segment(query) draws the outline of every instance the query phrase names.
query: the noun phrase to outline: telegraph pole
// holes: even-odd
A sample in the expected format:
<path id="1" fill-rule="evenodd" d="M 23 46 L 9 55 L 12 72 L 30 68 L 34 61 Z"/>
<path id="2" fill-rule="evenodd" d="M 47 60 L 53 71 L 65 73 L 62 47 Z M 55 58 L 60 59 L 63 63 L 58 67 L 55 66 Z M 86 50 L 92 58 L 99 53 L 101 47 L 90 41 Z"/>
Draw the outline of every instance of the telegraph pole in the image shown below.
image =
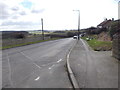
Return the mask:
<path id="1" fill-rule="evenodd" d="M 42 38 L 44 41 L 44 36 L 43 25 L 43 18 L 41 18 L 42 30 Z"/>

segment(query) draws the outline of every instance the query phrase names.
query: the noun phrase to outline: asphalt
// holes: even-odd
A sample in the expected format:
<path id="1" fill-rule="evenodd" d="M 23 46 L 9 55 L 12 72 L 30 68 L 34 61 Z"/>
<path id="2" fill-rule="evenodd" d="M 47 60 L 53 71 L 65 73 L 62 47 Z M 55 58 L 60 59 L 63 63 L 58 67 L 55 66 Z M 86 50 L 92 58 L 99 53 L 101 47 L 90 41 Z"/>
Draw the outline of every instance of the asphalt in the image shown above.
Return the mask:
<path id="1" fill-rule="evenodd" d="M 93 51 L 89 46 L 84 40 L 80 39 L 76 44 L 72 50 L 69 57 L 69 63 L 70 67 L 73 72 L 74 76 L 76 79 L 79 86 L 79 88 L 118 88 L 118 67 L 120 63 L 119 62 L 119 61 L 111 56 L 112 54 L 112 52 L 110 51 L 104 51 L 96 52 L 98 51 Z"/>
<path id="2" fill-rule="evenodd" d="M 69 51 L 69 50 L 73 45 L 77 41 L 71 38 L 66 38 L 68 39 L 63 39 L 51 41 L 29 45 L 25 46 L 8 49 L 2 51 L 2 87 L 5 88 L 72 88 L 72 86 L 69 79 L 65 65 L 66 65 L 66 56 Z"/>

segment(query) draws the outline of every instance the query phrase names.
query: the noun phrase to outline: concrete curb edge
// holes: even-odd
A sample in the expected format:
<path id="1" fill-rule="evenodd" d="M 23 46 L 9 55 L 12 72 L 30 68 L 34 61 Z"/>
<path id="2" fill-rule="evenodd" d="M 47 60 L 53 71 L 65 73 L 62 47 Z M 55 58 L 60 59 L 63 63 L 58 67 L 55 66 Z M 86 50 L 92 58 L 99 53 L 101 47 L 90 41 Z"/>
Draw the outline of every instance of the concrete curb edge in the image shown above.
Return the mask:
<path id="1" fill-rule="evenodd" d="M 79 87 L 78 83 L 76 79 L 70 66 L 69 60 L 70 54 L 76 44 L 75 42 L 75 45 L 72 47 L 67 55 L 67 60 L 66 65 L 67 63 L 67 69 L 69 77 L 74 89 L 78 89 Z"/>

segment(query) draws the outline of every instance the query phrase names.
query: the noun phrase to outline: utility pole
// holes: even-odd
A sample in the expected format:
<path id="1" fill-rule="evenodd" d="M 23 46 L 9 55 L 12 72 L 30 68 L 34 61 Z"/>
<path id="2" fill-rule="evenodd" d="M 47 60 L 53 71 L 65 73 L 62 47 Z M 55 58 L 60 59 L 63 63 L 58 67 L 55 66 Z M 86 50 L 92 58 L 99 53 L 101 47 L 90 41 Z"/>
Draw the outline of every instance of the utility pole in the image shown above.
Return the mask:
<path id="1" fill-rule="evenodd" d="M 43 18 L 41 18 L 42 30 L 42 38 L 44 41 L 44 36 L 43 25 Z"/>

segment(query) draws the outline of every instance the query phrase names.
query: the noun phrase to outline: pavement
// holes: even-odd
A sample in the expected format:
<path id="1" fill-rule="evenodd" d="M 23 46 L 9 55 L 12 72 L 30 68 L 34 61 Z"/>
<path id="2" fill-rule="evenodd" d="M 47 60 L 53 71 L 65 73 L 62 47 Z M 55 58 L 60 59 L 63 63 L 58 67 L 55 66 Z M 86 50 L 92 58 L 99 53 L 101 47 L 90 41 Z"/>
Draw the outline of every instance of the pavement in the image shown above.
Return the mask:
<path id="1" fill-rule="evenodd" d="M 79 88 L 118 88 L 118 69 L 119 61 L 112 57 L 112 52 L 110 51 L 103 51 L 97 52 L 99 51 L 93 51 L 89 46 L 84 40 L 80 39 L 76 44 L 72 50 L 69 57 L 69 64 L 73 72 L 74 76 L 76 79 L 79 86 Z"/>
<path id="2" fill-rule="evenodd" d="M 2 51 L 2 87 L 5 88 L 72 88 L 72 86 L 70 82 L 66 68 L 66 56 L 69 51 L 69 50 L 73 45 L 77 41 L 71 38 L 65 38 L 67 39 L 62 39 L 44 42 L 25 46 L 8 49 Z"/>

